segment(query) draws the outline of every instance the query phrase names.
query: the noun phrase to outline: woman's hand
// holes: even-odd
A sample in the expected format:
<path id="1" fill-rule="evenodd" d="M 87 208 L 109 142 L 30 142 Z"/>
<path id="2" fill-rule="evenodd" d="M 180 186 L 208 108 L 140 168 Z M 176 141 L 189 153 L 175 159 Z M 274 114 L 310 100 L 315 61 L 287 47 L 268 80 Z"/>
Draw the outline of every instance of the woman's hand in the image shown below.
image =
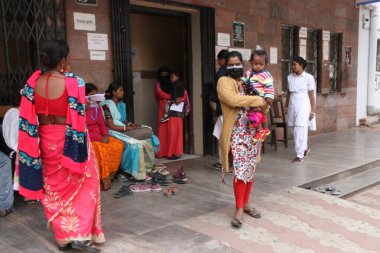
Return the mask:
<path id="1" fill-rule="evenodd" d="M 311 112 L 310 111 L 309 120 L 311 120 L 315 117 L 315 113 Z"/>
<path id="2" fill-rule="evenodd" d="M 107 135 L 103 135 L 102 139 L 101 140 L 102 143 L 109 143 L 109 137 Z"/>

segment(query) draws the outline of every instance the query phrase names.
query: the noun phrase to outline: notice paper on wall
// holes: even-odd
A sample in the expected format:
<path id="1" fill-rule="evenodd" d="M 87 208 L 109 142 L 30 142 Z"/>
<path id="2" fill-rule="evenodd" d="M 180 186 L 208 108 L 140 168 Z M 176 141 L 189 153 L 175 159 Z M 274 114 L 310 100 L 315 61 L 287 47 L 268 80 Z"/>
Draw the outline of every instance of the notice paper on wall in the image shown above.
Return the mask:
<path id="1" fill-rule="evenodd" d="M 102 61 L 106 60 L 106 53 L 107 52 L 103 51 L 90 50 L 90 60 L 93 60 Z"/>
<path id="2" fill-rule="evenodd" d="M 323 42 L 323 60 L 327 61 L 328 59 L 329 61 L 329 53 L 330 55 L 329 48 L 329 41 L 325 40 Z"/>
<path id="3" fill-rule="evenodd" d="M 219 46 L 230 47 L 230 34 L 226 33 L 217 33 L 217 45 Z"/>
<path id="4" fill-rule="evenodd" d="M 306 52 L 307 40 L 305 39 L 300 39 L 299 51 L 299 55 L 306 60 Z"/>
<path id="5" fill-rule="evenodd" d="M 88 49 L 91 50 L 108 50 L 108 36 L 107 34 L 93 33 L 87 33 L 88 45 Z"/>
<path id="6" fill-rule="evenodd" d="M 275 47 L 270 47 L 270 64 L 277 64 L 278 62 L 278 49 Z"/>
<path id="7" fill-rule="evenodd" d="M 229 48 L 230 53 L 232 51 L 237 51 L 241 53 L 244 61 L 249 61 L 252 53 L 252 50 L 251 49 L 237 48 Z"/>
<path id="8" fill-rule="evenodd" d="M 330 32 L 328 31 L 323 31 L 322 34 L 322 40 L 325 41 L 330 41 Z"/>
<path id="9" fill-rule="evenodd" d="M 74 18 L 74 29 L 77 30 L 96 31 L 95 14 L 82 13 L 78 12 L 74 12 L 73 14 Z"/>
<path id="10" fill-rule="evenodd" d="M 305 27 L 301 27 L 299 31 L 299 38 L 307 38 L 307 28 Z"/>

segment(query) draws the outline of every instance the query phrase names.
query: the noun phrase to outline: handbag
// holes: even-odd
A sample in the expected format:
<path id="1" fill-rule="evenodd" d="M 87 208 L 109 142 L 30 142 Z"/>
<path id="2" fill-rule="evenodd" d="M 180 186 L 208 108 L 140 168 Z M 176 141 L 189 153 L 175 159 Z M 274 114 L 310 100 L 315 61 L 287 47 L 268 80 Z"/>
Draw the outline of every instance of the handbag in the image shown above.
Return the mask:
<path id="1" fill-rule="evenodd" d="M 148 127 L 142 126 L 143 127 L 139 128 L 128 130 L 125 131 L 124 134 L 134 139 L 139 140 L 146 140 L 150 138 L 153 134 L 153 133 L 152 129 Z"/>

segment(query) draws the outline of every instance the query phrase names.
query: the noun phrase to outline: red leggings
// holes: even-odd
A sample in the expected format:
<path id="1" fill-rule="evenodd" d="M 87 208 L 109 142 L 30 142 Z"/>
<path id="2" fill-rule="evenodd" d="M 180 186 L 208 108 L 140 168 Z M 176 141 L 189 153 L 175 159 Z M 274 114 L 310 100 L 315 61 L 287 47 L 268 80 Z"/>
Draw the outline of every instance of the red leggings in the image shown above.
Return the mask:
<path id="1" fill-rule="evenodd" d="M 244 181 L 235 178 L 234 176 L 233 184 L 235 197 L 236 204 L 236 208 L 243 208 L 244 206 L 244 204 L 248 204 L 249 202 L 249 198 L 250 194 L 253 184 L 253 180 L 250 182 L 245 183 Z"/>

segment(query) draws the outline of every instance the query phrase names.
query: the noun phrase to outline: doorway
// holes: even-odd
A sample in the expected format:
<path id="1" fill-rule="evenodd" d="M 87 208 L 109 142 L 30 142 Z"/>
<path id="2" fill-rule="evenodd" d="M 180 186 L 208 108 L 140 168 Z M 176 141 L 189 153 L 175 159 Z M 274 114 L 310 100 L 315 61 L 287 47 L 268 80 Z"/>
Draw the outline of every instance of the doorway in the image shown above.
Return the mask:
<path id="1" fill-rule="evenodd" d="M 192 75 L 190 66 L 192 66 L 191 57 L 191 27 L 189 14 L 177 11 L 165 10 L 132 5 L 130 18 L 131 32 L 132 69 L 133 73 L 133 100 L 134 120 L 140 124 L 151 126 L 156 134 L 158 127 L 158 106 L 155 97 L 155 88 L 157 77 L 157 69 L 165 66 L 177 70 L 182 74 L 181 78 L 185 85 L 187 91 L 191 94 L 192 86 L 190 76 Z M 185 153 L 192 153 L 192 147 L 191 132 L 192 130 L 191 117 L 184 118 L 184 149 Z"/>

